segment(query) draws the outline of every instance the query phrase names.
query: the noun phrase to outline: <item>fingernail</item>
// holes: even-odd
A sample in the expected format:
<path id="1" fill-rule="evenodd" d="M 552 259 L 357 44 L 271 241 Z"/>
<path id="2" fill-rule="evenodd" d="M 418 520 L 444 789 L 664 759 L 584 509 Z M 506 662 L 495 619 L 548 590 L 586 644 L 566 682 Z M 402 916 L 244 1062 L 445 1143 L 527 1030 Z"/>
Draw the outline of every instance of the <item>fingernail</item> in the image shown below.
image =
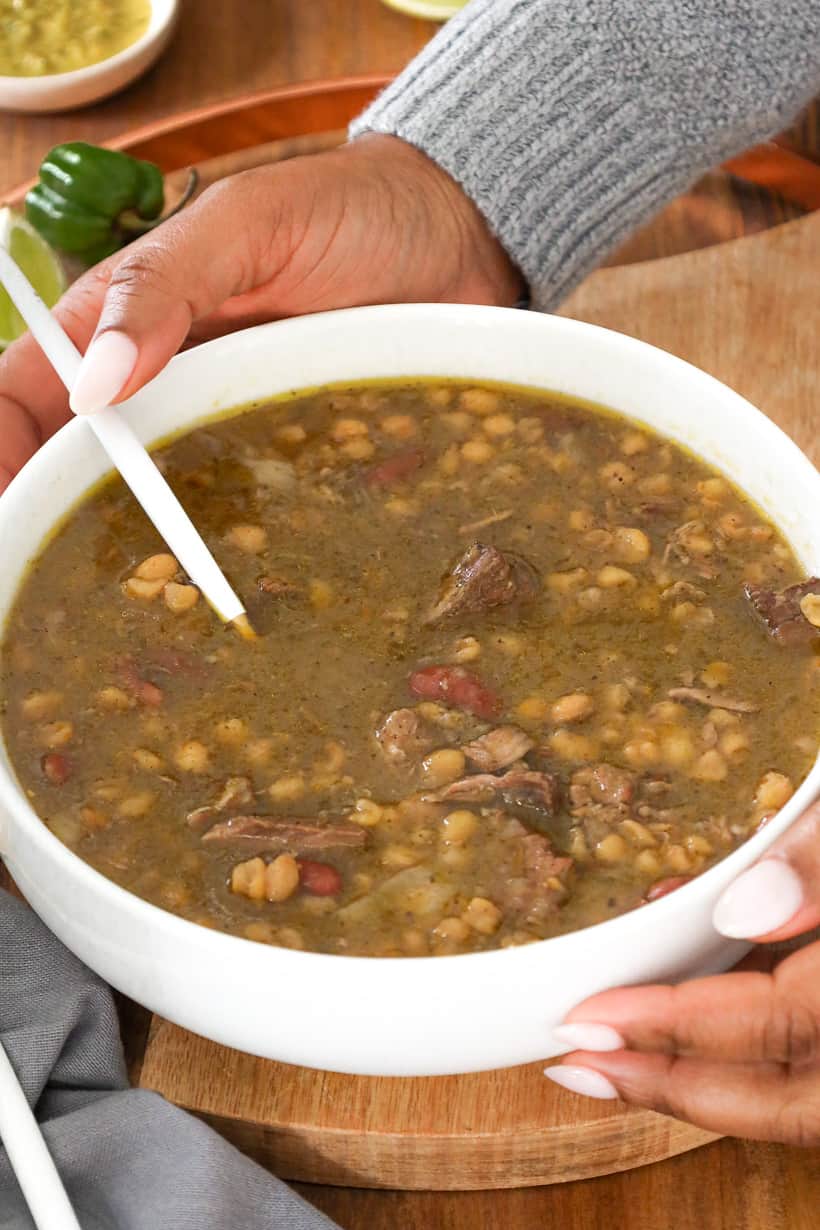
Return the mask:
<path id="1" fill-rule="evenodd" d="M 713 913 L 713 924 L 718 931 L 728 937 L 745 939 L 767 934 L 781 927 L 796 914 L 803 902 L 803 891 L 800 878 L 788 863 L 779 858 L 767 858 L 743 873 L 726 889 L 718 901 Z"/>
<path id="2" fill-rule="evenodd" d="M 70 393 L 70 407 L 75 414 L 87 414 L 108 406 L 121 391 L 132 374 L 138 357 L 136 344 L 125 334 L 115 330 L 107 330 L 94 339 L 83 357 L 74 385 Z"/>
<path id="3" fill-rule="evenodd" d="M 574 1023 L 559 1026 L 553 1029 L 552 1036 L 555 1041 L 571 1050 L 581 1050 L 603 1052 L 614 1051 L 624 1048 L 625 1042 L 616 1029 L 604 1024 Z"/>
<path id="4" fill-rule="evenodd" d="M 590 1069 L 578 1066 L 559 1065 L 544 1069 L 544 1075 L 558 1085 L 572 1092 L 598 1099 L 614 1099 L 620 1095 L 612 1083 L 603 1075 Z"/>

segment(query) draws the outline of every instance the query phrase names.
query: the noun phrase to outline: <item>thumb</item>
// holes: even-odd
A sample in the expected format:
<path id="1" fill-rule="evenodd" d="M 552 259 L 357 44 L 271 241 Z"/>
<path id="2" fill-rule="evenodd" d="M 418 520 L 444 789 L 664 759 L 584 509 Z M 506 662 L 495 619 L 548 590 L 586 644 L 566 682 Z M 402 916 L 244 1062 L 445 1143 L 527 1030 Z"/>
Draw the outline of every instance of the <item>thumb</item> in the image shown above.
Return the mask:
<path id="1" fill-rule="evenodd" d="M 208 189 L 196 203 L 128 247 L 127 251 L 113 264 L 95 333 L 85 354 L 69 400 L 74 413 L 85 414 L 129 397 L 159 372 L 182 345 L 194 321 L 216 310 L 228 299 L 253 288 L 276 272 L 277 246 L 270 241 L 277 224 L 276 191 L 271 192 L 272 178 L 257 171 L 235 176 Z"/>
<path id="2" fill-rule="evenodd" d="M 811 930 L 820 924 L 820 800 L 817 800 L 759 862 L 743 873 L 724 891 L 715 908 L 713 918 L 715 928 L 725 936 L 769 942 L 784 940 Z"/>

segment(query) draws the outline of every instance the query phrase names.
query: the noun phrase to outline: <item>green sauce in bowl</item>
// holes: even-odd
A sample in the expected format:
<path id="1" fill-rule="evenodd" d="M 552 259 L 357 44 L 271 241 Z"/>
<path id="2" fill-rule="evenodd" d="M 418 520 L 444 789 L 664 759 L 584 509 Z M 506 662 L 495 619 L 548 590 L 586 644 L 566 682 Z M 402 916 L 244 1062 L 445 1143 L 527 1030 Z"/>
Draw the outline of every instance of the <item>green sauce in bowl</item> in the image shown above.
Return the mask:
<path id="1" fill-rule="evenodd" d="M 151 15 L 151 0 L 0 0 L 0 76 L 31 77 L 71 72 L 107 59 L 135 43 L 147 30 Z"/>

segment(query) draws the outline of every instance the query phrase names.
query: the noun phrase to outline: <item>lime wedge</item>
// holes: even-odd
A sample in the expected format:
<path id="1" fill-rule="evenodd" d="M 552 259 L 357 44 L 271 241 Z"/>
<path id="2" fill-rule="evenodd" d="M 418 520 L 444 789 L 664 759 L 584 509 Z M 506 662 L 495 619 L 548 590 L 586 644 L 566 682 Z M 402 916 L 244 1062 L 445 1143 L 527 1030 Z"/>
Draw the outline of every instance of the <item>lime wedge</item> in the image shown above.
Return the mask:
<path id="1" fill-rule="evenodd" d="M 23 216 L 4 206 L 0 211 L 0 246 L 7 249 L 48 307 L 53 307 L 65 289 L 66 281 L 62 265 L 56 253 Z M 0 351 L 26 331 L 26 324 L 13 305 L 5 289 L 0 285 Z"/>

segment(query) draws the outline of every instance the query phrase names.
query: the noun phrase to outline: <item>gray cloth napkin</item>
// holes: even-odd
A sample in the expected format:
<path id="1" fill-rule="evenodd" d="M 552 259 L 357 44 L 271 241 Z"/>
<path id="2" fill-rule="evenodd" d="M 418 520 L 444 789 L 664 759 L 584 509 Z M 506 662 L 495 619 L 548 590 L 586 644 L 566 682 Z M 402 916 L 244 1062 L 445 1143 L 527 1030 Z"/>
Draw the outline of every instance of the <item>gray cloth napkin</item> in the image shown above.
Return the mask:
<path id="1" fill-rule="evenodd" d="M 152 1093 L 128 1088 L 116 1013 L 109 989 L 62 946 L 29 909 L 0 889 L 0 1038 L 34 1110 L 84 1230 L 332 1230 L 333 1223 L 259 1166 L 249 1160 L 202 1123 Z M 33 1224 L 4 1150 L 0 1147 L 0 1230 L 32 1230 Z"/>

